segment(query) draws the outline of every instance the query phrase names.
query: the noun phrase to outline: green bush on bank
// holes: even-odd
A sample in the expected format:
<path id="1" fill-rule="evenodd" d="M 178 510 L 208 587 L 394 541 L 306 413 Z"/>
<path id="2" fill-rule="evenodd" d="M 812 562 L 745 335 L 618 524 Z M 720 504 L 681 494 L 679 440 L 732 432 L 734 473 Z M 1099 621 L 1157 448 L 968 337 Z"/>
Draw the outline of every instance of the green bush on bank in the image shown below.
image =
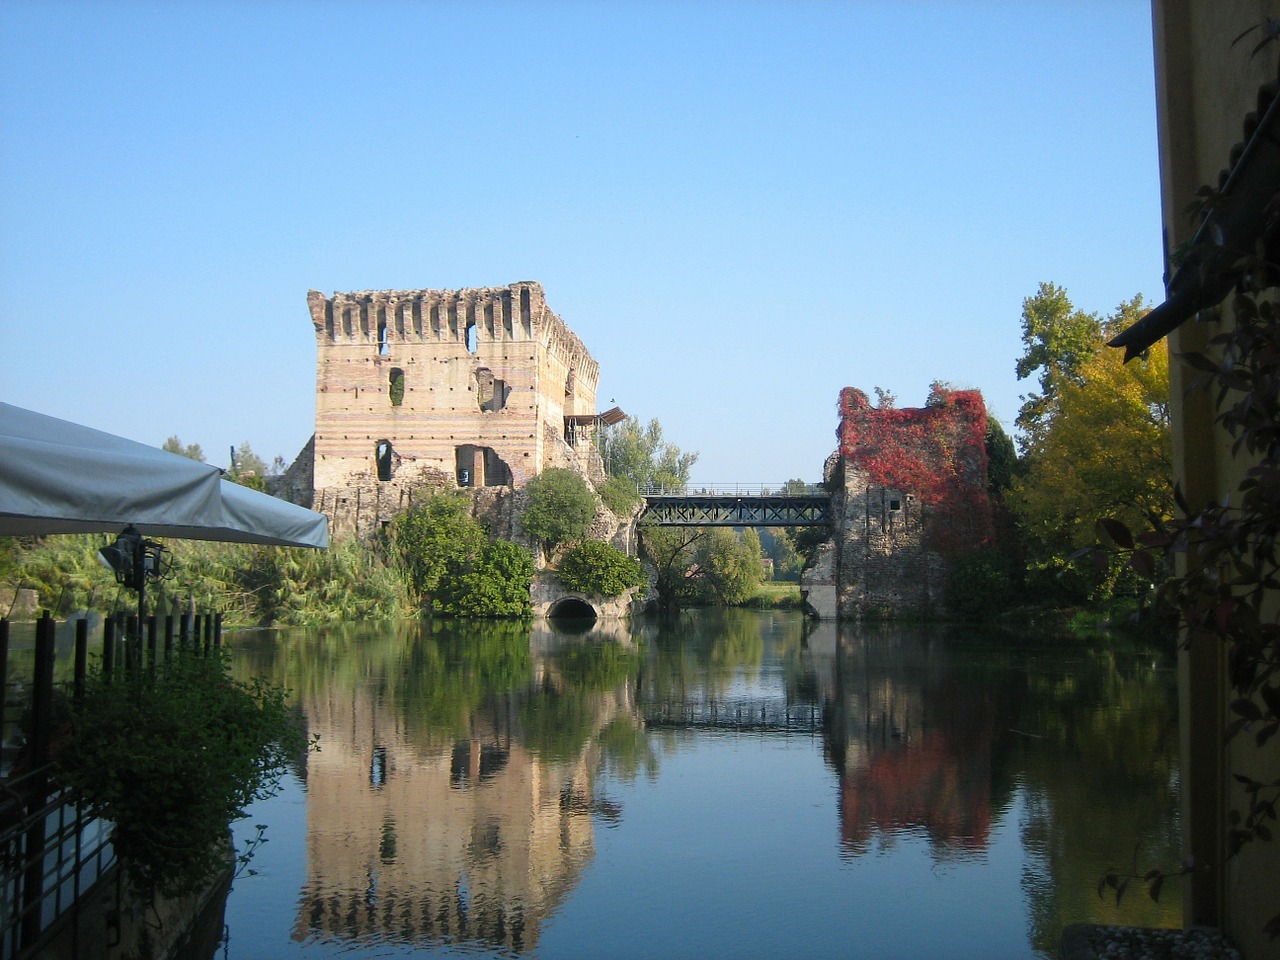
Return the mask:
<path id="1" fill-rule="evenodd" d="M 479 552 L 488 539 L 483 527 L 471 514 L 472 500 L 463 494 L 438 493 L 398 515 L 390 524 L 390 544 L 410 579 L 412 589 L 419 603 L 429 608 L 443 581 L 453 574 Z"/>
<path id="2" fill-rule="evenodd" d="M 349 540 L 335 540 L 328 551 L 180 540 L 167 543 L 173 564 L 170 577 L 147 588 L 148 612 L 167 613 L 192 602 L 200 610 L 217 609 L 228 627 L 275 624 L 304 626 L 355 620 L 388 620 L 411 616 L 414 608 L 405 574 L 382 552 Z M 18 542 L 6 581 L 16 587 L 37 590 L 41 607 L 62 616 L 77 610 L 136 611 L 136 594 L 116 584 L 113 574 L 98 560 L 98 551 L 113 540 L 109 535 L 52 535 Z"/>
<path id="3" fill-rule="evenodd" d="M 422 609 L 449 616 L 488 618 L 524 618 L 532 615 L 529 591 L 535 561 L 526 549 L 510 541 L 490 540 L 481 524 L 471 514 L 471 499 L 463 495 L 441 492 L 398 516 L 392 523 L 390 541 L 410 580 L 412 591 Z"/>
<path id="4" fill-rule="evenodd" d="M 526 486 L 527 502 L 521 521 L 526 531 L 550 549 L 583 538 L 595 517 L 597 509 L 596 495 L 583 477 L 575 471 L 564 468 L 548 468 L 531 479 Z"/>
<path id="5" fill-rule="evenodd" d="M 759 584 L 752 595 L 741 606 L 754 609 L 803 609 L 804 606 L 799 583 L 787 581 L 770 581 Z"/>
<path id="6" fill-rule="evenodd" d="M 595 541 L 585 541 L 569 549 L 560 563 L 558 572 L 561 582 L 570 590 L 583 593 L 607 597 L 618 596 L 630 588 L 642 586 L 647 582 L 639 561 L 629 556 L 611 544 Z"/>
<path id="7" fill-rule="evenodd" d="M 627 517 L 643 498 L 634 482 L 624 477 L 611 476 L 597 487 L 597 491 L 604 505 L 617 517 Z"/>
<path id="8" fill-rule="evenodd" d="M 987 620 L 1016 603 L 1019 583 L 1019 574 L 1015 559 L 1006 553 L 991 547 L 982 547 L 964 554 L 957 558 L 948 571 L 945 592 L 947 609 L 953 619 L 975 621 Z"/>
<path id="9" fill-rule="evenodd" d="M 533 558 L 526 549 L 509 541 L 497 540 L 486 544 L 462 566 L 452 572 L 443 583 L 437 606 L 440 612 L 450 616 L 484 618 L 527 618 L 531 615 L 530 584 L 535 569 Z"/>

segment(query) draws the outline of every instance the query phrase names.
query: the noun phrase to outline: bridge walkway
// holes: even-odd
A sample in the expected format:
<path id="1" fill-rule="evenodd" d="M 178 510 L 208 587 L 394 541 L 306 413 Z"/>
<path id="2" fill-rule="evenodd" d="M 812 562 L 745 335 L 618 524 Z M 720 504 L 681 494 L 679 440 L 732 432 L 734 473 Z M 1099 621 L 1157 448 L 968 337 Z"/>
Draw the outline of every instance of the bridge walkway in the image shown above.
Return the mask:
<path id="1" fill-rule="evenodd" d="M 646 508 L 640 516 L 641 522 L 658 526 L 713 526 L 744 527 L 829 526 L 831 522 L 831 501 L 828 492 L 819 485 L 808 485 L 802 490 L 791 489 L 772 492 L 766 487 L 750 487 L 743 485 L 717 485 L 693 491 L 642 490 Z"/>

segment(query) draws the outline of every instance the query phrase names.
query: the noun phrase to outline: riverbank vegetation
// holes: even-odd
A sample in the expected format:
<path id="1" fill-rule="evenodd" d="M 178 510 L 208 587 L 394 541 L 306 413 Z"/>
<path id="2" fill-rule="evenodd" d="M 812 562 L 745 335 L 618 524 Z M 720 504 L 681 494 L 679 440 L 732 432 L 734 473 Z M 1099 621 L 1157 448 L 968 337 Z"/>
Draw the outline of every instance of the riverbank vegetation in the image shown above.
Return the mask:
<path id="1" fill-rule="evenodd" d="M 1023 353 L 1014 366 L 1019 379 L 1033 378 L 1038 388 L 1025 395 L 1016 419 L 1018 448 L 993 418 L 987 434 L 988 492 L 995 516 L 996 541 L 958 556 L 949 569 L 946 602 L 954 617 L 970 620 L 1006 619 L 1026 624 L 1043 624 L 1048 610 L 1061 630 L 1085 633 L 1103 628 L 1130 627 L 1150 621 L 1151 586 L 1121 559 L 1096 550 L 1099 528 L 1112 521 L 1142 526 L 1167 520 L 1173 512 L 1168 354 L 1163 342 L 1126 365 L 1121 351 L 1106 347 L 1107 340 L 1148 312 L 1140 296 L 1121 303 L 1106 317 L 1076 309 L 1064 288 L 1042 282 L 1035 293 L 1024 300 L 1022 314 Z"/>
<path id="2" fill-rule="evenodd" d="M 1022 308 L 1023 355 L 1015 363 L 1017 376 L 1035 383 L 1017 414 L 1017 446 L 995 418 L 989 419 L 985 445 L 996 541 L 959 555 L 951 562 L 946 606 L 959 619 L 981 620 L 1018 608 L 1033 619 L 1036 610 L 1087 611 L 1100 623 L 1119 623 L 1145 607 L 1152 587 L 1120 559 L 1086 555 L 1104 518 L 1135 529 L 1172 517 L 1167 359 L 1163 344 L 1126 365 L 1105 340 L 1146 312 L 1140 296 L 1121 304 L 1107 317 L 1078 310 L 1062 287 L 1043 282 Z M 530 583 L 538 560 L 525 545 L 492 539 L 464 493 L 442 493 L 419 501 L 367 544 L 336 539 L 328 552 L 189 542 L 173 543 L 174 577 L 154 593 L 158 607 L 216 605 L 230 624 L 312 625 L 353 620 L 389 620 L 415 616 L 528 617 Z M 551 468 L 532 478 L 523 491 L 518 527 L 571 590 L 612 596 L 652 576 L 659 604 L 666 607 L 796 604 L 795 590 L 761 591 L 763 583 L 796 581 L 830 532 L 823 528 L 750 530 L 641 527 L 637 544 L 649 575 L 637 574 L 635 560 L 590 539 L 600 509 L 629 518 L 642 502 L 642 490 L 685 488 L 698 457 L 665 440 L 660 422 L 631 419 L 600 432 L 599 447 L 609 478 L 594 487 L 573 470 Z M 40 605 L 61 614 L 78 609 L 128 609 L 131 602 L 96 558 L 103 538 L 63 536 L 0 543 L 0 582 L 38 590 Z M 244 442 L 236 451 L 234 476 L 252 485 L 271 471 Z M 172 436 L 164 449 L 201 460 L 202 449 Z M 781 490 L 806 487 L 800 480 L 790 480 Z"/>

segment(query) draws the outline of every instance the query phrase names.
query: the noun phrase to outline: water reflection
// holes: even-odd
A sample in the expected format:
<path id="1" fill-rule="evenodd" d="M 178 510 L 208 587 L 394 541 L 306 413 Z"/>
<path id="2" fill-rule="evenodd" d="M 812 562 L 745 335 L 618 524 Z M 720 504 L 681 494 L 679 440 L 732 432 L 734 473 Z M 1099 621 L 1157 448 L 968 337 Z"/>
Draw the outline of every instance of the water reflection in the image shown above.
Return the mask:
<path id="1" fill-rule="evenodd" d="M 267 670 L 292 687 L 321 750 L 306 757 L 308 877 L 300 901 L 294 938 L 370 938 L 409 944 L 437 940 L 478 941 L 520 952 L 535 948 L 541 924 L 570 891 L 593 854 L 593 815 L 620 816 L 607 801 L 593 798 L 591 777 L 603 754 L 616 751 L 623 766 L 636 764 L 636 738 L 626 733 L 637 724 L 629 680 L 638 672 L 639 656 L 604 629 L 567 639 L 544 627 L 531 638 L 527 627 L 424 624 L 392 631 L 355 629 L 320 635 L 291 634 L 253 641 L 245 648 L 244 669 Z"/>
<path id="2" fill-rule="evenodd" d="M 976 917 L 1012 916 L 1027 932 L 1022 948 L 1053 956 L 1062 925 L 1083 920 L 1177 924 L 1176 890 L 1161 907 L 1132 898 L 1121 911 L 1093 899 L 1094 880 L 1136 841 L 1153 862 L 1176 850 L 1175 702 L 1167 663 L 1116 649 L 1087 653 L 922 629 L 862 629 L 811 624 L 790 613 L 709 611 L 634 627 L 600 623 L 582 634 L 540 626 L 430 624 L 245 635 L 236 642 L 238 673 L 265 673 L 289 687 L 321 749 L 297 760 L 305 786 L 306 868 L 290 935 L 297 946 L 340 943 L 349 956 L 373 956 L 381 943 L 424 949 L 462 944 L 479 954 L 539 954 L 548 927 L 560 923 L 587 876 L 607 889 L 620 864 L 596 854 L 604 831 L 642 830 L 627 817 L 640 785 L 664 798 L 663 763 L 694 752 L 736 778 L 718 784 L 725 819 L 735 816 L 735 789 L 776 779 L 780 752 L 818 754 L 835 784 L 820 813 L 838 828 L 802 855 L 817 875 L 832 861 L 839 871 L 794 901 L 773 890 L 765 902 L 748 874 L 715 895 L 748 905 L 754 918 L 773 908 L 784 954 L 801 935 L 839 944 L 882 917 L 851 915 L 849 889 L 862 865 L 923 844 L 934 863 L 1010 870 L 1023 902 L 975 902 L 961 884 L 903 902 L 903 913 L 926 911 L 952 897 Z M 816 799 L 782 785 L 770 836 L 750 835 L 754 867 L 763 875 L 796 857 L 794 834 Z M 721 910 L 696 906 L 708 891 L 692 886 L 685 894 L 699 923 L 730 927 Z M 687 847 L 648 855 L 714 863 L 724 851 Z M 1013 837 L 1021 850 L 1012 865 L 993 862 L 1000 837 Z M 824 911 L 825 931 L 793 922 L 799 907 Z M 612 896 L 607 909 L 646 915 L 642 900 Z"/>
<path id="3" fill-rule="evenodd" d="M 956 668 L 951 649 L 934 629 L 869 627 L 856 631 L 847 629 L 838 633 L 832 685 L 825 711 L 828 756 L 839 775 L 841 841 L 845 855 L 856 856 L 892 844 L 900 833 L 924 832 L 935 856 L 942 859 L 980 855 L 987 846 L 993 811 L 1009 802 L 1009 783 L 997 784 L 996 774 L 1007 739 L 995 735 L 1009 728 L 1017 708 L 1008 687 L 979 683 Z"/>

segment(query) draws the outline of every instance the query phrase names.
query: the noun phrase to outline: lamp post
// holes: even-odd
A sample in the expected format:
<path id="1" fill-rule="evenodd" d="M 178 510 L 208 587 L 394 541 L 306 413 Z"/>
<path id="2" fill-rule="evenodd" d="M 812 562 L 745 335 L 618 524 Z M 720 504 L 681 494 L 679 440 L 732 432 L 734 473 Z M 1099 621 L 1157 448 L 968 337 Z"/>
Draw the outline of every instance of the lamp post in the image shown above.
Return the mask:
<path id="1" fill-rule="evenodd" d="M 138 638 L 141 642 L 145 619 L 146 585 L 148 581 L 157 582 L 164 578 L 170 568 L 165 548 L 158 542 L 144 539 L 138 530 L 130 524 L 120 535 L 112 545 L 102 548 L 98 555 L 101 562 L 114 573 L 117 583 L 138 591 Z"/>

